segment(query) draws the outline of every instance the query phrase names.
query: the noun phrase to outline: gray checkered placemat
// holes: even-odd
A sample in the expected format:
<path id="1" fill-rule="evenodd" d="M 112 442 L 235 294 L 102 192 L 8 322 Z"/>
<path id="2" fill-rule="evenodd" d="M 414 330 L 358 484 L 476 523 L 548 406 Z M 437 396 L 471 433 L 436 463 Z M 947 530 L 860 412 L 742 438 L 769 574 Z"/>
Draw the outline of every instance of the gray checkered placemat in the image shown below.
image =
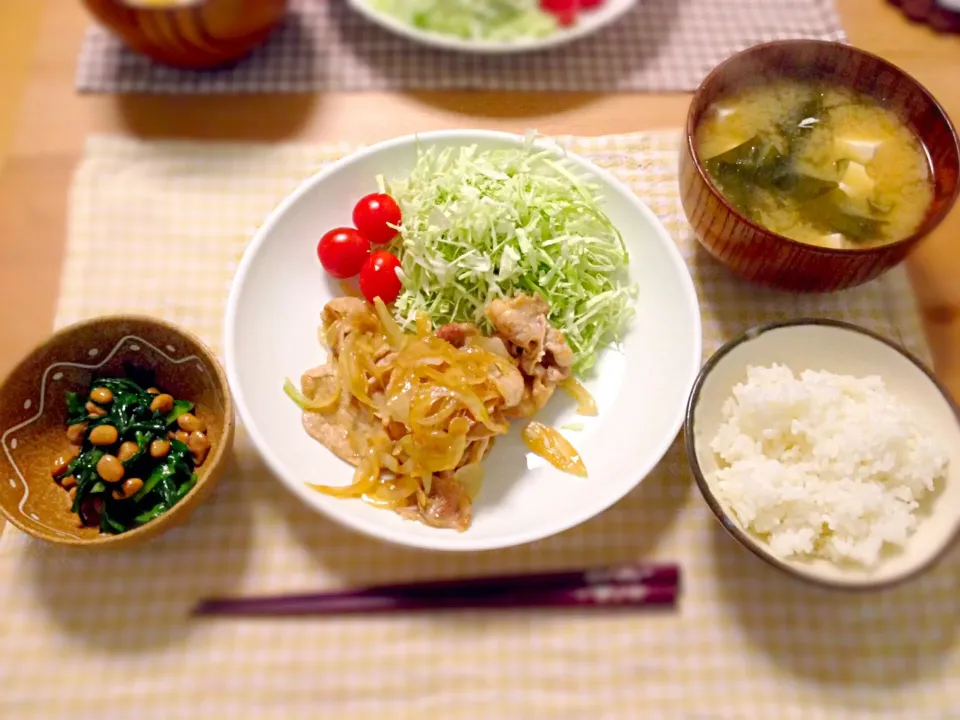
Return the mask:
<path id="1" fill-rule="evenodd" d="M 641 0 L 625 19 L 591 37 L 548 51 L 512 56 L 484 56 L 461 54 L 421 47 L 371 24 L 340 0 L 291 0 L 291 14 L 267 44 L 233 67 L 216 71 L 194 72 L 166 68 L 128 50 L 102 28 L 93 26 L 86 36 L 79 59 L 76 83 L 78 91 L 99 93 L 253 93 L 414 89 L 425 90 L 558 91 L 687 91 L 695 89 L 709 69 L 738 50 L 760 42 L 792 38 L 845 39 L 832 0 Z"/>

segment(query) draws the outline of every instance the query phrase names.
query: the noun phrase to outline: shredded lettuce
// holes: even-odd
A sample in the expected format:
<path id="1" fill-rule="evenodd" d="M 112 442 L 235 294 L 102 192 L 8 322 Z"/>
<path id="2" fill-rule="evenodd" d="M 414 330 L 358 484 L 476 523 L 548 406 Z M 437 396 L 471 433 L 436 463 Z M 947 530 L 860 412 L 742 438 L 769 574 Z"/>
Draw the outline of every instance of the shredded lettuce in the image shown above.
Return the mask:
<path id="1" fill-rule="evenodd" d="M 372 7 L 390 15 L 409 25 L 422 30 L 472 40 L 507 41 L 548 36 L 559 28 L 553 16 L 541 10 L 539 0 L 371 0 Z"/>
<path id="2" fill-rule="evenodd" d="M 426 312 L 437 325 L 449 322 L 472 322 L 490 330 L 483 313 L 490 300 L 522 293 L 540 293 L 551 307 L 549 320 L 563 332 L 575 355 L 575 372 L 582 373 L 594 365 L 599 350 L 618 340 L 625 324 L 634 313 L 633 302 L 637 289 L 624 281 L 629 258 L 623 238 L 601 209 L 596 185 L 565 159 L 559 149 L 538 147 L 531 139 L 524 148 L 484 151 L 471 147 L 419 150 L 416 166 L 407 178 L 379 183 L 399 203 L 404 221 L 391 248 L 402 261 L 398 275 L 404 287 L 394 306 L 395 317 L 404 330 L 413 330 L 418 313 Z"/>

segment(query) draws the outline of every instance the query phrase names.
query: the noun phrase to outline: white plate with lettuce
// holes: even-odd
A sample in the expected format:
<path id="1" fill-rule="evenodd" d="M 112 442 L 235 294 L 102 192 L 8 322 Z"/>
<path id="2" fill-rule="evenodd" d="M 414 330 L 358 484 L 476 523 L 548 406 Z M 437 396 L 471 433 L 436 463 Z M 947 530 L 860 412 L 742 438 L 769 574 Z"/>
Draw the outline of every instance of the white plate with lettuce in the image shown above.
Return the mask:
<path id="1" fill-rule="evenodd" d="M 248 246 L 231 289 L 225 324 L 225 356 L 230 384 L 246 431 L 273 473 L 305 503 L 352 529 L 402 545 L 443 550 L 482 550 L 517 545 L 554 535 L 596 516 L 625 496 L 660 462 L 681 427 L 687 398 L 702 361 L 700 312 L 693 282 L 675 243 L 651 210 L 614 176 L 542 139 L 485 131 L 443 131 L 399 138 L 360 151 L 309 178 L 273 212 Z M 300 410 L 283 391 L 284 382 L 327 360 L 317 335 L 322 307 L 344 293 L 342 283 L 327 274 L 316 259 L 317 240 L 331 228 L 352 225 L 352 210 L 359 197 L 385 190 L 395 198 L 403 213 L 402 234 L 388 247 L 401 258 L 403 289 L 391 309 L 400 325 L 412 326 L 418 312 L 428 313 L 436 326 L 451 319 L 474 319 L 488 299 L 534 288 L 550 303 L 550 321 L 564 332 L 575 355 L 575 374 L 597 402 L 598 413 L 582 417 L 573 399 L 559 390 L 533 419 L 559 430 L 578 452 L 589 474 L 586 478 L 562 472 L 525 448 L 520 436 L 525 422 L 516 421 L 484 460 L 485 480 L 473 504 L 473 523 L 464 532 L 430 527 L 354 499 L 341 500 L 315 491 L 310 484 L 350 485 L 354 469 L 304 432 Z"/>
<path id="2" fill-rule="evenodd" d="M 552 12 L 543 8 L 552 6 L 550 0 L 544 3 L 539 0 L 347 0 L 352 7 L 371 21 L 392 32 L 419 43 L 453 51 L 492 54 L 504 54 L 535 51 L 557 46 L 589 35 L 619 19 L 636 4 L 636 0 L 598 0 L 573 15 Z M 560 0 L 554 6 L 563 7 L 565 3 Z"/>

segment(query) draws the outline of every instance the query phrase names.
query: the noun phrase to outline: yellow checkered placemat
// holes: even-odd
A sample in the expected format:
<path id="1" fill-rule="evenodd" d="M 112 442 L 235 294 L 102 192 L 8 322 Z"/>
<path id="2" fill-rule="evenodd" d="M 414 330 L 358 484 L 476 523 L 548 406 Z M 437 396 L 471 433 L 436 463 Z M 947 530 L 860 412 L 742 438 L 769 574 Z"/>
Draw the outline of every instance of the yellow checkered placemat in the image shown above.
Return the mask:
<path id="1" fill-rule="evenodd" d="M 655 472 L 614 508 L 574 530 L 529 546 L 482 554 L 436 554 L 392 547 L 349 532 L 302 506 L 269 475 L 240 431 L 233 469 L 187 525 L 137 549 L 85 554 L 46 546 L 7 526 L 0 543 L 0 718 L 97 718 L 101 720 L 201 718 L 473 719 L 683 719 L 946 718 L 960 710 L 960 553 L 913 582 L 878 594 L 844 595 L 807 587 L 766 566 L 726 536 L 698 494 L 678 442 Z M 90 140 L 72 189 L 68 251 L 56 324 L 120 310 L 149 313 L 185 325 L 219 348 L 227 289 L 245 244 L 270 210 L 304 178 L 351 150 L 344 146 L 148 143 L 98 136 Z M 599 613 L 482 612 L 346 619 L 192 620 L 186 612 L 198 598 L 213 595 L 315 590 L 405 579 L 598 565 L 640 559 L 681 562 L 685 592 L 676 612 Z M 841 318 L 874 328 L 928 357 L 907 280 L 900 270 L 858 289 L 827 296 L 792 296 L 759 289 L 735 279 L 698 251 L 675 194 L 678 132 L 596 138 L 560 138 L 562 143 L 621 177 L 664 220 L 690 267 L 701 299 L 707 355 L 732 335 L 757 322 L 804 315 Z"/>

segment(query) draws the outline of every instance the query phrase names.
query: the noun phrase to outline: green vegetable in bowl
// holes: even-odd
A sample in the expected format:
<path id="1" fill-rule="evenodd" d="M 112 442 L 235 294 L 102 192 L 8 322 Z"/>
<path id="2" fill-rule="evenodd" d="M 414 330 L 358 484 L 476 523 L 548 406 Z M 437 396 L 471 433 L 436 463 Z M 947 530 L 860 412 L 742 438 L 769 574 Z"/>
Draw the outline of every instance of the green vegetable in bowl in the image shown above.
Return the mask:
<path id="1" fill-rule="evenodd" d="M 62 456 L 54 463 L 53 476 L 70 495 L 72 512 L 77 513 L 84 524 L 98 527 L 104 533 L 123 533 L 159 517 L 185 497 L 197 482 L 196 468 L 202 465 L 210 449 L 205 423 L 193 413 L 194 404 L 187 400 L 174 398 L 153 387 L 146 388 L 129 378 L 97 378 L 85 398 L 71 391 L 66 394 L 67 418 L 67 437 L 77 450 L 71 460 Z"/>
<path id="2" fill-rule="evenodd" d="M 549 36 L 557 30 L 558 24 L 554 17 L 540 9 L 540 0 L 371 0 L 372 7 L 396 18 L 408 25 L 421 30 L 472 40 L 508 41 Z"/>
<path id="3" fill-rule="evenodd" d="M 623 280 L 629 259 L 622 237 L 601 208 L 596 185 L 562 157 L 558 150 L 539 148 L 530 143 L 522 148 L 482 151 L 475 146 L 440 150 L 433 148 L 420 152 L 415 168 L 407 178 L 380 183 L 402 208 L 401 234 L 390 248 L 401 260 L 400 278 L 404 287 L 394 305 L 394 316 L 405 331 L 414 329 L 418 313 L 426 313 L 436 325 L 451 322 L 471 322 L 491 331 L 484 310 L 492 300 L 521 293 L 540 294 L 550 306 L 550 322 L 562 331 L 575 356 L 574 370 L 581 373 L 594 365 L 598 351 L 616 340 L 634 311 L 631 303 L 637 290 Z"/>

